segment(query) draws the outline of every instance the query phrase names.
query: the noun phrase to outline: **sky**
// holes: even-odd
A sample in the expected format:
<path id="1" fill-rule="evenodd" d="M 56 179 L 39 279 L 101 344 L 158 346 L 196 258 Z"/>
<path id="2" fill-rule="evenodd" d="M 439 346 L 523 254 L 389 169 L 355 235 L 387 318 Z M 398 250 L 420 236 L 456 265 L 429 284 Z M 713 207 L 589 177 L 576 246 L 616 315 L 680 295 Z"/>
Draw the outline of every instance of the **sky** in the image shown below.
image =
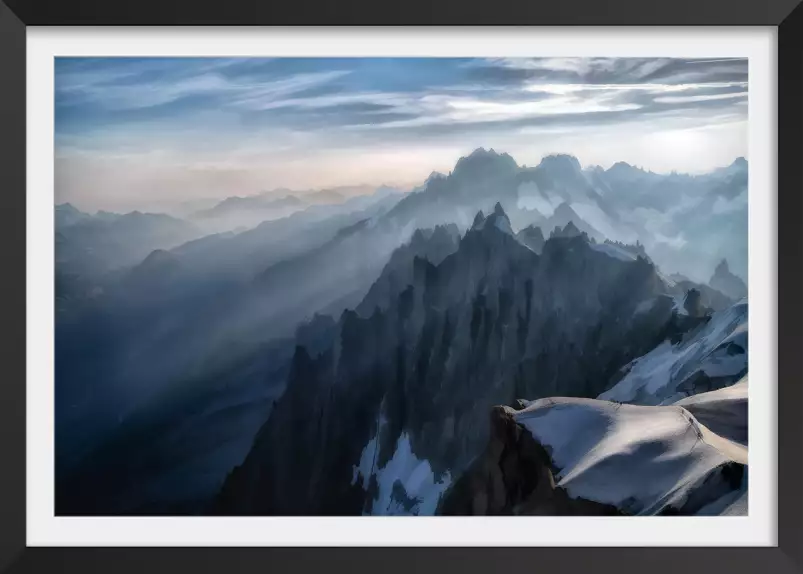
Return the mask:
<path id="1" fill-rule="evenodd" d="M 448 172 L 460 157 L 480 146 L 510 153 L 519 164 L 535 165 L 549 153 L 570 153 L 586 167 L 623 161 L 657 172 L 701 173 L 731 163 L 737 156 L 747 157 L 747 59 L 591 58 L 473 59 L 437 58 L 57 58 L 55 65 L 55 202 L 70 202 L 84 210 L 158 210 L 167 206 L 238 195 L 250 195 L 279 188 L 306 190 L 358 184 L 411 186 L 421 183 L 433 171 Z"/>

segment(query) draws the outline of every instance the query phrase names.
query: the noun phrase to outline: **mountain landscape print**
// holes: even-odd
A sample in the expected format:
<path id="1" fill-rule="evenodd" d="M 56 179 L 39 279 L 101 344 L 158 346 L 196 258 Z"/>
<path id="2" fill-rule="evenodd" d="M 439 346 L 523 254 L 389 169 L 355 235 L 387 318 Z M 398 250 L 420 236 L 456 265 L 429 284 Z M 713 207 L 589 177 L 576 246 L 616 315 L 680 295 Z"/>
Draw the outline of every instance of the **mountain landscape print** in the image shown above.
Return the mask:
<path id="1" fill-rule="evenodd" d="M 70 58 L 55 61 L 55 510 L 59 516 L 209 516 L 744 515 L 748 514 L 748 64 L 746 59 L 598 58 Z"/>

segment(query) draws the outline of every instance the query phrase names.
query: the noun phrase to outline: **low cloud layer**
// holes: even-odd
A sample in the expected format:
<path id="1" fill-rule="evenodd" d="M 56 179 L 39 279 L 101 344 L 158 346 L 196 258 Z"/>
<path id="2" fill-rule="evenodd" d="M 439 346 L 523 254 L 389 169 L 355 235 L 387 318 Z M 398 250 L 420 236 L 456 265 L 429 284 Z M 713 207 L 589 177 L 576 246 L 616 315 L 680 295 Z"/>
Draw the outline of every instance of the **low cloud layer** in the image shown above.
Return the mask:
<path id="1" fill-rule="evenodd" d="M 145 207 L 163 202 L 254 193 L 275 187 L 303 188 L 345 184 L 420 181 L 432 170 L 448 170 L 458 157 L 479 145 L 509 151 L 520 163 L 536 163 L 545 153 L 564 152 L 576 154 L 584 164 L 609 165 L 621 159 L 653 170 L 701 172 L 726 163 L 747 152 L 747 59 L 696 60 L 619 58 L 473 59 L 358 59 L 58 58 L 56 64 L 56 201 L 71 201 L 90 209 L 121 209 Z"/>

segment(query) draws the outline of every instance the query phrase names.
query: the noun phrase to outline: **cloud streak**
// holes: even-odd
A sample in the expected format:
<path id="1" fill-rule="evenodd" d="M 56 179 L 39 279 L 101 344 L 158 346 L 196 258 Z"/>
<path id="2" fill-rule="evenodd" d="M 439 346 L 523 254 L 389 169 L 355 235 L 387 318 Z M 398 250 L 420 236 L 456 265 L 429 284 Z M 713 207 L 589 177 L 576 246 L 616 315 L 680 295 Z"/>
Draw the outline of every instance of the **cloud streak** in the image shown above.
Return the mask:
<path id="1" fill-rule="evenodd" d="M 396 127 L 400 121 L 393 115 L 404 115 L 407 126 L 498 121 L 552 115 L 592 114 L 627 110 L 635 117 L 656 111 L 655 104 L 719 101 L 724 109 L 746 95 L 746 60 L 610 59 L 549 58 L 545 59 L 444 60 L 434 63 L 444 73 L 435 75 L 418 60 L 393 60 L 391 68 L 396 68 L 400 78 L 407 78 L 403 90 L 398 90 L 399 79 L 376 74 L 377 65 L 364 65 L 365 60 L 299 60 L 295 69 L 285 60 L 281 66 L 270 66 L 275 60 L 249 62 L 235 59 L 218 60 L 192 59 L 186 62 L 169 59 L 126 60 L 115 67 L 113 60 L 88 63 L 71 59 L 57 62 L 56 83 L 57 129 L 76 132 L 151 120 L 166 128 L 186 122 L 208 110 L 226 110 L 236 119 L 252 121 L 259 118 L 266 127 L 274 117 L 279 125 L 287 123 L 276 117 L 287 112 L 298 120 L 297 130 L 311 131 L 322 114 L 330 116 L 323 125 L 327 130 L 339 123 L 347 127 L 363 121 L 367 125 Z M 725 91 L 715 97 L 708 97 L 711 90 Z M 80 130 L 70 119 L 82 119 Z M 161 112 L 168 106 L 169 119 Z M 232 120 L 231 131 L 239 127 Z"/>
<path id="2" fill-rule="evenodd" d="M 342 161 L 343 177 L 355 177 L 359 157 L 382 151 L 383 162 L 393 155 L 421 158 L 415 149 L 441 150 L 430 157 L 446 157 L 477 145 L 493 145 L 530 155 L 545 151 L 547 143 L 532 139 L 540 133 L 550 135 L 549 145 L 577 154 L 553 134 L 570 133 L 591 141 L 605 133 L 610 138 L 632 130 L 645 135 L 661 130 L 745 124 L 747 116 L 747 59 L 546 58 L 510 59 L 398 58 L 57 58 L 55 79 L 56 149 L 63 164 L 80 153 L 82 166 L 92 166 L 91 158 L 128 156 L 127 166 L 138 161 L 150 169 L 154 157 L 174 158 L 175 167 L 247 156 L 266 165 L 281 161 L 284 165 L 323 162 L 337 149 L 356 159 Z M 668 158 L 652 167 L 686 170 L 701 168 Z M 729 154 L 734 144 L 723 140 L 722 150 L 713 150 L 699 161 L 718 162 L 726 149 Z M 426 176 L 437 165 L 421 165 L 419 173 L 409 173 L 408 179 Z M 586 161 L 607 162 L 605 153 L 594 151 Z M 636 162 L 645 152 L 634 148 L 631 157 L 617 158 Z M 72 169 L 70 185 L 81 185 L 81 176 Z M 276 185 L 294 185 L 290 175 Z"/>

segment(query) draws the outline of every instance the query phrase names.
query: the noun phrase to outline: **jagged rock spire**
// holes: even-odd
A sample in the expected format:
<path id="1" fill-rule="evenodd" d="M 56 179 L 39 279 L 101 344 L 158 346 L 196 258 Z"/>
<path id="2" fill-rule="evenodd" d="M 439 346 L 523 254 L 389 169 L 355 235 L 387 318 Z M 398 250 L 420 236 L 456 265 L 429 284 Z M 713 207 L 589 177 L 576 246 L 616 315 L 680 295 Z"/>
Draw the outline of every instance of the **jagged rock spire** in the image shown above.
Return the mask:
<path id="1" fill-rule="evenodd" d="M 501 203 L 497 202 L 494 207 L 494 211 L 486 220 L 484 227 L 485 228 L 492 226 L 499 230 L 511 235 L 513 234 L 509 218 L 502 207 Z"/>

